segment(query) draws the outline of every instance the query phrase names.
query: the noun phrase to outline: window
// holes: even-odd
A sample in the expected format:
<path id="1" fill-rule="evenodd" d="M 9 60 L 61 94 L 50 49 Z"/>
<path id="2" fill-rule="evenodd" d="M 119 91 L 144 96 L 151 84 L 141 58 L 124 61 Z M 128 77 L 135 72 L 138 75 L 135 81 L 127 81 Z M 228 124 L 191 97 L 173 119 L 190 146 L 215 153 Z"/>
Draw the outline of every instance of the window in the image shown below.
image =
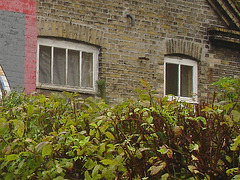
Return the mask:
<path id="1" fill-rule="evenodd" d="M 95 91 L 95 81 L 97 80 L 98 70 L 98 55 L 99 51 L 96 47 L 74 42 L 64 41 L 52 39 L 44 38 L 40 38 L 38 41 L 38 54 L 37 85 L 40 88 L 54 89 L 61 90 L 68 90 L 92 93 L 96 92 Z"/>
<path id="2" fill-rule="evenodd" d="M 175 58 L 165 57 L 164 63 L 165 71 L 164 81 L 165 81 L 164 91 L 164 95 L 173 95 L 179 97 L 179 100 L 184 101 L 191 102 L 195 102 L 197 101 L 196 97 L 197 93 L 197 63 L 196 61 L 187 59 L 179 58 L 173 57 Z"/>

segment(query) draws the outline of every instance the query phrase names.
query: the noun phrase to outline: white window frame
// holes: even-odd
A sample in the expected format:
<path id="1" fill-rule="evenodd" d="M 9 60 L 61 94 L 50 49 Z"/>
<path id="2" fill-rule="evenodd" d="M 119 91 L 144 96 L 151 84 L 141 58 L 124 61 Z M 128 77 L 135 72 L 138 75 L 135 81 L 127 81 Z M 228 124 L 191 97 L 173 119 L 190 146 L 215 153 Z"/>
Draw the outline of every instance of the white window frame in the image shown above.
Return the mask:
<path id="1" fill-rule="evenodd" d="M 169 95 L 169 99 L 169 100 L 173 100 L 175 98 L 179 101 L 183 101 L 191 103 L 197 103 L 198 99 L 197 100 L 198 88 L 198 62 L 194 60 L 187 59 L 178 57 L 165 57 L 164 60 L 164 96 L 168 95 L 169 94 L 166 94 L 167 83 L 166 80 L 166 63 L 179 65 L 178 68 L 179 68 L 178 73 L 178 85 L 179 83 L 178 90 L 178 95 L 174 97 Z M 191 97 L 184 97 L 180 96 L 181 76 L 181 71 L 180 69 L 181 65 L 192 66 L 193 68 L 193 88 L 193 96 Z"/>
<path id="2" fill-rule="evenodd" d="M 97 47 L 75 42 L 62 40 L 47 38 L 38 38 L 37 49 L 37 61 L 36 80 L 36 84 L 37 88 L 39 88 L 53 90 L 70 91 L 84 93 L 95 94 L 97 89 L 96 84 L 96 82 L 98 78 L 98 60 L 99 50 Z M 52 83 L 50 84 L 40 83 L 39 80 L 39 49 L 40 45 L 45 46 L 49 46 L 53 48 L 61 48 L 65 49 L 76 50 L 82 52 L 93 53 L 93 83 L 92 81 L 93 86 L 92 88 L 88 87 L 87 88 L 81 87 L 81 84 L 78 86 L 61 85 L 57 85 Z M 81 80 L 81 75 L 82 57 L 80 57 L 80 73 L 79 75 Z M 51 65 L 51 80 L 52 82 L 53 74 L 53 68 Z M 66 61 L 66 75 L 67 73 L 67 59 Z M 53 63 L 53 55 L 52 58 L 51 63 Z"/>

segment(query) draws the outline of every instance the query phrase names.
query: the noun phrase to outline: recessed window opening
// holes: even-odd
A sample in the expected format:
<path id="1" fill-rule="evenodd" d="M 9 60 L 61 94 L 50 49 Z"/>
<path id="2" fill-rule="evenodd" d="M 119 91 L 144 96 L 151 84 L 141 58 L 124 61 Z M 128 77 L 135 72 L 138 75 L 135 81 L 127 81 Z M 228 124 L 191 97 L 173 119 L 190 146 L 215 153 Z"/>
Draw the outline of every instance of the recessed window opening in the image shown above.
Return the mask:
<path id="1" fill-rule="evenodd" d="M 197 62 L 194 60 L 186 59 L 178 57 L 165 57 L 164 64 L 165 70 L 165 74 L 164 78 L 165 82 L 164 87 L 164 95 L 173 95 L 179 97 L 180 100 L 187 101 L 192 101 L 194 98 L 196 102 L 197 88 Z"/>
<path id="2" fill-rule="evenodd" d="M 56 88 L 65 89 L 69 88 L 71 89 L 80 90 L 95 91 L 95 87 L 94 83 L 97 79 L 98 71 L 98 55 L 99 51 L 96 47 L 79 43 L 68 41 L 62 41 L 53 39 L 43 38 L 38 38 L 38 70 L 37 68 L 38 85 L 39 87 L 48 88 Z"/>

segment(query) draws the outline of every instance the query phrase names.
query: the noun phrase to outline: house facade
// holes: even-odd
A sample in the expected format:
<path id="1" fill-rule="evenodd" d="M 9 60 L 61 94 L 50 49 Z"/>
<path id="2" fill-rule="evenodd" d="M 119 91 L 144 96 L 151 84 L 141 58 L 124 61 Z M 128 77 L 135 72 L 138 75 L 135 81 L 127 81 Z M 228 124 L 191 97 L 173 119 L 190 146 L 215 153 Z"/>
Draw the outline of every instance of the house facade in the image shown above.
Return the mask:
<path id="1" fill-rule="evenodd" d="M 149 82 L 153 88 L 161 95 L 172 94 L 178 96 L 183 100 L 191 101 L 193 99 L 198 100 L 206 98 L 211 88 L 211 84 L 223 76 L 229 76 L 240 75 L 240 23 L 239 10 L 231 0 L 133 0 L 67 0 L 36 0 L 36 23 L 37 35 L 31 39 L 37 44 L 30 47 L 37 49 L 31 51 L 32 63 L 26 63 L 26 49 L 19 62 L 22 66 L 25 61 L 24 83 L 26 92 L 37 91 L 44 93 L 51 91 L 73 91 L 89 96 L 94 96 L 97 91 L 96 81 L 100 79 L 105 80 L 107 95 L 112 103 L 120 98 L 127 98 L 135 95 L 134 89 L 138 88 L 141 79 Z M 26 27 L 26 17 L 29 12 L 16 10 L 20 14 L 18 19 L 25 20 L 25 25 L 22 25 L 22 34 Z M 31 70 L 30 81 L 25 73 Z M 10 76 L 4 68 L 11 85 Z M 26 1 L 22 2 L 34 3 L 35 1 Z M 28 88 L 28 80 L 32 87 Z M 35 11 L 29 14 L 34 15 Z M 19 71 L 23 72 L 23 67 Z"/>

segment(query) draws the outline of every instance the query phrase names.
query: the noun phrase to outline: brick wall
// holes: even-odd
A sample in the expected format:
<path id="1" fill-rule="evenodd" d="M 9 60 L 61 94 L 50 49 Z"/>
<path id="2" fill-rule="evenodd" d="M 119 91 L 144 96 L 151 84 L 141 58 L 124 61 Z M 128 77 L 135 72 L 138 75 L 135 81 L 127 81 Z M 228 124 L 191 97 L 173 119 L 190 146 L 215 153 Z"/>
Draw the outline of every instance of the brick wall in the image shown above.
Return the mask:
<path id="1" fill-rule="evenodd" d="M 240 53 L 239 49 L 232 49 L 226 48 L 219 46 L 213 46 L 208 52 L 206 55 L 206 61 L 200 63 L 200 71 L 201 69 L 199 76 L 202 78 L 199 78 L 199 89 L 201 90 L 201 94 L 202 98 L 207 96 L 208 92 L 212 92 L 213 86 L 209 86 L 209 83 L 210 84 L 217 81 L 221 77 L 233 77 L 236 75 L 240 76 L 240 65 L 239 67 L 240 59 Z"/>
<path id="2" fill-rule="evenodd" d="M 1 54 L 0 58 L 0 62 L 3 66 L 6 75 L 9 81 L 11 89 L 24 89 L 27 94 L 36 90 L 36 47 L 37 39 L 36 16 L 36 2 L 32 0 L 0 0 L 0 27 L 1 31 L 0 36 L 0 44 L 1 48 L 0 50 Z"/>
<path id="3" fill-rule="evenodd" d="M 219 49 L 214 49 L 209 42 L 207 33 L 207 29 L 211 27 L 220 27 L 224 29 L 225 25 L 215 13 L 206 0 L 176 0 L 172 1 L 162 0 L 90 0 L 66 1 L 68 0 L 37 0 L 37 23 L 39 36 L 54 36 L 77 40 L 100 46 L 101 52 L 99 62 L 99 77 L 106 80 L 107 95 L 113 100 L 120 98 L 125 98 L 135 94 L 133 90 L 138 87 L 140 78 L 150 82 L 153 87 L 161 94 L 163 94 L 163 84 L 164 80 L 163 73 L 163 59 L 166 54 L 179 53 L 187 55 L 192 57 L 200 62 L 199 71 L 199 89 L 199 96 L 205 98 L 209 84 L 220 76 L 224 75 L 222 71 L 218 71 L 224 66 L 229 71 L 235 71 L 225 64 L 233 60 L 238 66 L 239 62 L 239 53 L 235 53 L 235 57 L 228 57 Z M 211 69 L 214 69 L 214 75 L 211 74 Z"/>

